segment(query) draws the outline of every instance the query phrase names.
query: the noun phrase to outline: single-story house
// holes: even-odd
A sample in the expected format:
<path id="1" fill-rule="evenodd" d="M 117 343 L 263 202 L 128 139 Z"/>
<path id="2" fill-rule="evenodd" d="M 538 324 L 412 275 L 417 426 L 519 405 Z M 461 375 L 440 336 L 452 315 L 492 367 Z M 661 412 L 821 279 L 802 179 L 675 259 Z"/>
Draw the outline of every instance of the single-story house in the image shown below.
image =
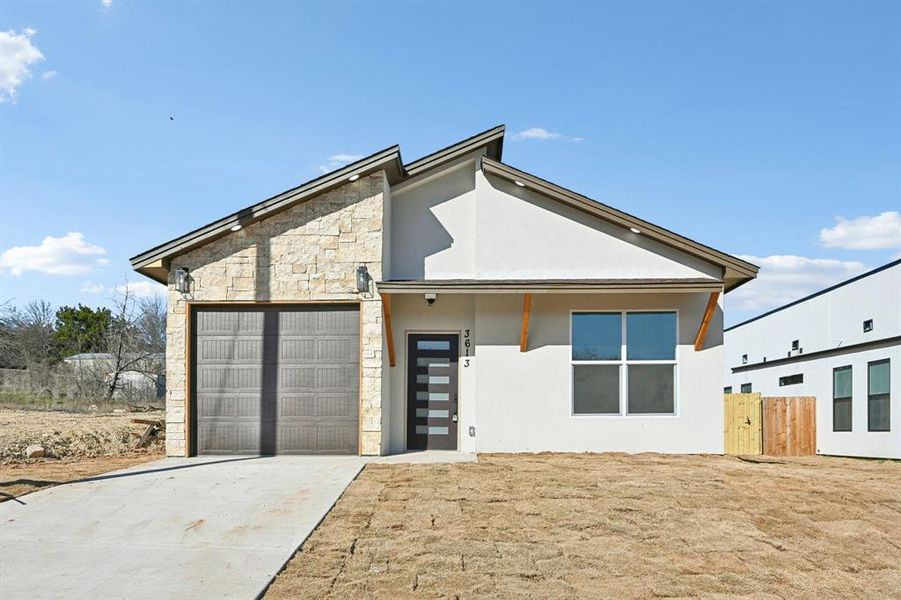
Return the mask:
<path id="1" fill-rule="evenodd" d="M 501 162 L 505 129 L 501 125 L 407 164 L 395 145 L 146 251 L 130 259 L 135 270 L 168 286 L 167 369 L 167 450 L 170 455 L 227 453 L 252 454 L 356 453 L 375 456 L 415 449 L 456 449 L 469 452 L 594 451 L 723 452 L 722 294 L 756 277 L 756 266 Z"/>

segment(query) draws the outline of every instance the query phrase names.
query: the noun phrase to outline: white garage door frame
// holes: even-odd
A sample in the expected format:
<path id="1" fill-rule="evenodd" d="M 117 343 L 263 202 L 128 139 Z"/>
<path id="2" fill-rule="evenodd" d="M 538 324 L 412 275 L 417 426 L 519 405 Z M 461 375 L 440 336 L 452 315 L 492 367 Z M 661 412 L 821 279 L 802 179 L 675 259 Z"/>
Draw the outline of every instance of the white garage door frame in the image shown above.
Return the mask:
<path id="1" fill-rule="evenodd" d="M 194 348 L 195 331 L 193 326 L 197 309 L 204 308 L 242 308 L 262 307 L 271 308 L 307 306 L 354 306 L 362 316 L 362 303 L 357 300 L 338 300 L 285 301 L 265 302 L 258 301 L 230 302 L 187 301 L 185 311 L 185 354 L 184 358 L 185 378 L 185 401 L 184 422 L 187 456 L 197 456 L 197 452 L 194 426 L 196 401 L 194 386 L 192 379 L 193 368 L 192 359 Z M 359 367 L 358 371 L 359 389 L 357 402 L 358 418 L 357 454 L 362 456 L 362 433 L 363 419 L 362 410 L 363 340 L 362 322 L 360 323 L 358 357 Z"/>

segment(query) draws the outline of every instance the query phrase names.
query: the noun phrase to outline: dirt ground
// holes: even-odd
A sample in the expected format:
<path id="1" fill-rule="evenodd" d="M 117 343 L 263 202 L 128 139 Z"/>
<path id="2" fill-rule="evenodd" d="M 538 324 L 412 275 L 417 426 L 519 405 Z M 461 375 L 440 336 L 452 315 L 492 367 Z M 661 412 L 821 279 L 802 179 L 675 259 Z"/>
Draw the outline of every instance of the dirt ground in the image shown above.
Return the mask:
<path id="1" fill-rule="evenodd" d="M 125 468 L 164 457 L 159 453 L 132 454 L 131 455 L 59 460 L 53 459 L 38 459 L 30 461 L 0 464 L 0 503 L 36 491 L 64 483 L 68 483 L 103 473 Z"/>
<path id="2" fill-rule="evenodd" d="M 638 455 L 482 455 L 477 465 L 368 465 L 269 589 L 267 600 L 329 596 L 344 598 L 391 597 L 582 597 L 641 598 L 650 597 L 863 598 L 901 598 L 901 462 L 814 457 L 783 459 L 773 463 L 750 463 L 734 457 Z"/>
<path id="3" fill-rule="evenodd" d="M 82 457 L 94 457 L 127 454 L 131 453 L 135 441 L 145 426 L 132 424 L 131 419 L 165 420 L 163 412 L 123 413 L 82 413 L 55 411 L 13 410 L 0 410 L 0 460 L 5 461 L 24 459 L 27 446 L 34 444 L 44 446 L 47 456 L 55 458 Z M 163 443 L 159 440 L 150 446 L 150 451 L 160 451 Z"/>

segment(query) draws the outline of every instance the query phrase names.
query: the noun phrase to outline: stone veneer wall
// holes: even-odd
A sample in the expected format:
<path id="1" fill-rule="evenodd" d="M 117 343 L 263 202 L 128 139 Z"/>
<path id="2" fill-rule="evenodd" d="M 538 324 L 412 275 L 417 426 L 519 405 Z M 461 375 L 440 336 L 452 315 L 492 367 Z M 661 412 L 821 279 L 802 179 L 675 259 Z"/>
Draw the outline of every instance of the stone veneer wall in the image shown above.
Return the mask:
<path id="1" fill-rule="evenodd" d="M 166 443 L 168 456 L 186 455 L 186 302 L 266 301 L 271 302 L 346 300 L 359 300 L 361 304 L 362 379 L 361 384 L 362 454 L 380 455 L 382 422 L 381 402 L 383 337 L 381 303 L 377 294 L 362 294 L 356 291 L 355 271 L 359 264 L 366 265 L 373 280 L 381 279 L 384 203 L 388 188 L 384 173 L 376 173 L 335 189 L 173 259 L 171 263 L 168 298 L 167 341 Z M 192 278 L 191 293 L 185 297 L 174 290 L 175 269 L 187 266 Z"/>

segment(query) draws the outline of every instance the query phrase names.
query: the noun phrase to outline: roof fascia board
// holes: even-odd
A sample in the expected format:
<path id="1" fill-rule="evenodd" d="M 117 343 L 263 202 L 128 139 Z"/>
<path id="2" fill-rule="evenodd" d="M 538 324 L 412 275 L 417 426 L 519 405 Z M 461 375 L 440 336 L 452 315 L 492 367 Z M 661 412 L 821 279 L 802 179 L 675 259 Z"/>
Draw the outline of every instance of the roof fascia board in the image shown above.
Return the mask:
<path id="1" fill-rule="evenodd" d="M 471 155 L 467 155 L 461 158 L 457 158 L 457 162 L 443 164 L 441 169 L 436 168 L 407 179 L 391 188 L 392 194 L 400 194 L 409 191 L 467 166 L 468 165 L 474 165 L 479 157 L 475 157 Z"/>
<path id="2" fill-rule="evenodd" d="M 452 161 L 464 155 L 484 147 L 488 146 L 488 155 L 500 160 L 502 151 L 502 144 L 505 131 L 505 125 L 500 125 L 435 152 L 405 165 L 405 169 L 408 177 L 413 177 Z M 492 151 L 491 145 L 496 143 L 496 149 Z"/>
<path id="3" fill-rule="evenodd" d="M 679 235 L 671 231 L 629 214 L 603 204 L 577 193 L 515 168 L 487 157 L 482 157 L 482 168 L 485 173 L 495 175 L 510 181 L 519 181 L 526 183 L 528 187 L 548 197 L 626 228 L 634 227 L 655 240 L 718 265 L 736 271 L 741 275 L 752 278 L 756 276 L 758 270 L 757 266 Z"/>
<path id="4" fill-rule="evenodd" d="M 587 282 L 583 281 L 561 282 L 523 281 L 497 282 L 487 281 L 483 283 L 471 282 L 449 282 L 432 281 L 410 282 L 377 282 L 376 287 L 380 292 L 389 293 L 569 293 L 658 293 L 662 292 L 669 293 L 679 292 L 686 293 L 721 291 L 723 287 L 722 281 L 696 281 L 692 280 L 664 282 L 637 280 L 633 282 L 622 281 L 612 282 Z"/>
<path id="5" fill-rule="evenodd" d="M 316 179 L 213 222 L 131 258 L 130 261 L 133 267 L 138 270 L 152 262 L 191 250 L 228 233 L 236 225 L 245 226 L 334 188 L 348 183 L 348 178 L 354 175 L 364 176 L 377 171 L 386 171 L 390 180 L 400 181 L 404 175 L 399 146 L 395 145 Z"/>

